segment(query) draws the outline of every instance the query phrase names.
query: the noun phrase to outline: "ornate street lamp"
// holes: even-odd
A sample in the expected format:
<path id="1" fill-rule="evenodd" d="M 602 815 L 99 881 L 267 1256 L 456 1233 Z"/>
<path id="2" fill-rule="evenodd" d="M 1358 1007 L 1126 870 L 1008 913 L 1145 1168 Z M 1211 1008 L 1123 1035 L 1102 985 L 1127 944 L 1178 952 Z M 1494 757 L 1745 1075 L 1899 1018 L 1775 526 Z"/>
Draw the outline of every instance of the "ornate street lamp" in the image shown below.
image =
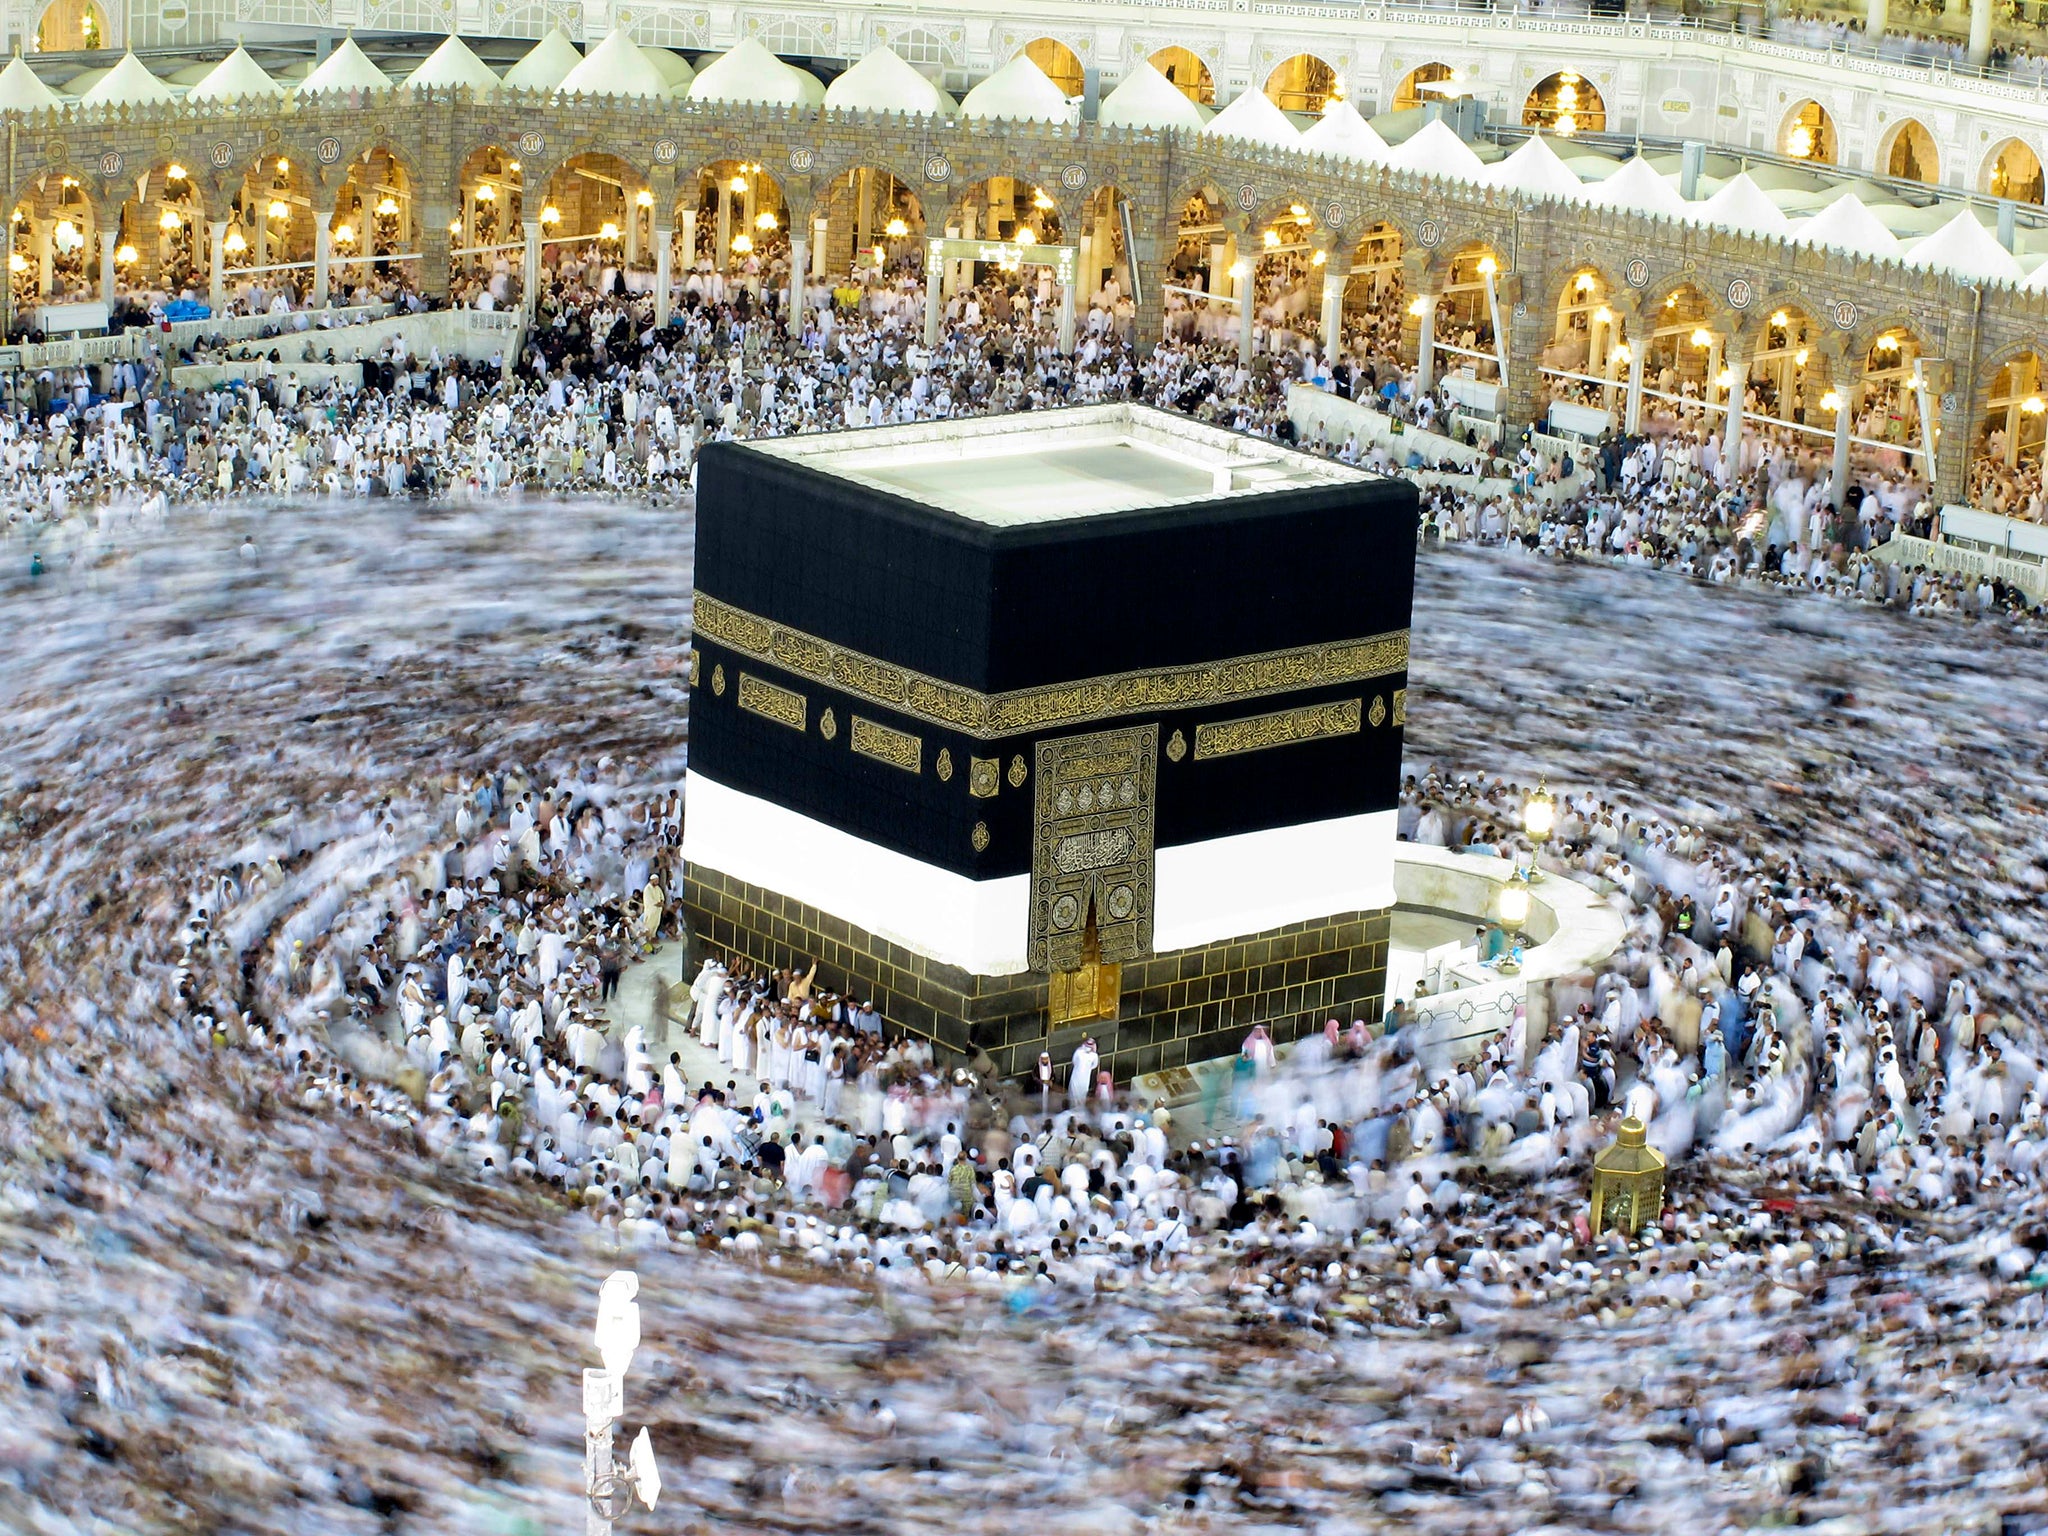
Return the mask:
<path id="1" fill-rule="evenodd" d="M 586 1493 L 590 1509 L 587 1536 L 609 1536 L 612 1522 L 626 1515 L 635 1496 L 650 1510 L 656 1505 L 661 1479 L 654 1463 L 648 1429 L 642 1427 L 632 1444 L 625 1473 L 619 1472 L 613 1452 L 613 1424 L 623 1413 L 623 1383 L 640 1339 L 637 1274 L 620 1270 L 607 1277 L 600 1289 L 595 1338 L 604 1369 L 583 1371 L 586 1424 Z"/>
<path id="2" fill-rule="evenodd" d="M 1522 816 L 1524 831 L 1538 852 L 1554 831 L 1556 820 L 1556 802 L 1545 781 L 1539 778 L 1539 785 L 1525 800 Z M 1528 878 L 1533 882 L 1542 877 L 1532 855 Z"/>
<path id="3" fill-rule="evenodd" d="M 1591 1195 L 1591 1231 L 1596 1235 L 1613 1227 L 1632 1237 L 1645 1225 L 1655 1225 L 1661 1216 L 1666 1165 L 1665 1155 L 1647 1146 L 1645 1125 L 1632 1115 L 1621 1122 L 1616 1141 L 1596 1156 Z"/>

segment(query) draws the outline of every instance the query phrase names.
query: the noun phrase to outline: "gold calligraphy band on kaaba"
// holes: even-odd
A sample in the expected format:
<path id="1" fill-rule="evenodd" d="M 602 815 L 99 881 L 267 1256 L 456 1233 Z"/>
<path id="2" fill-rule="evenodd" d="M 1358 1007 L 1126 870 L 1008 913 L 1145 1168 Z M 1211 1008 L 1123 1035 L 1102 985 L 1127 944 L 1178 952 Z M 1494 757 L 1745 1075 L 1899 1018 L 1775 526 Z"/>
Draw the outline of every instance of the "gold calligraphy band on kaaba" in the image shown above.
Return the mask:
<path id="1" fill-rule="evenodd" d="M 807 702 L 804 696 L 742 671 L 739 678 L 738 703 L 740 708 L 800 732 L 806 730 Z"/>
<path id="2" fill-rule="evenodd" d="M 1197 726 L 1193 756 L 1196 761 L 1353 734 L 1360 731 L 1362 700 L 1355 698 L 1338 702 L 1288 709 L 1245 718 Z"/>
<path id="3" fill-rule="evenodd" d="M 1406 672 L 1410 638 L 1407 630 L 1214 662 L 1147 670 L 988 695 L 885 662 L 733 607 L 699 591 L 695 598 L 695 632 L 747 657 L 836 688 L 857 699 L 983 740 L 1155 711 L 1214 707 L 1302 689 L 1344 685 Z"/>
<path id="4" fill-rule="evenodd" d="M 921 773 L 921 738 L 854 714 L 851 725 L 850 746 L 854 752 L 913 774 Z"/>

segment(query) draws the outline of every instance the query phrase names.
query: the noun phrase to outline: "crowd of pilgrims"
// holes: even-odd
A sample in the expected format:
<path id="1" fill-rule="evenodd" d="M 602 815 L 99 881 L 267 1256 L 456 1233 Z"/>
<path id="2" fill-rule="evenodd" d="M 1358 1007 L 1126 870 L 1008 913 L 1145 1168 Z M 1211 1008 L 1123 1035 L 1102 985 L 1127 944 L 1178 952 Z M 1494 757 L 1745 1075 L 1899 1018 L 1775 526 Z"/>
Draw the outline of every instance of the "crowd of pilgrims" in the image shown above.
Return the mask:
<path id="1" fill-rule="evenodd" d="M 914 1500 L 963 1521 L 992 1466 L 1033 1481 L 1053 1523 L 1200 1529 L 1339 1516 L 1366 1497 L 1422 1530 L 1520 1530 L 1539 1507 L 1567 1525 L 1712 1529 L 1796 1515 L 1922 1530 L 2040 1504 L 2033 1382 L 2048 1238 L 2038 985 L 2048 844 L 2025 663 L 1987 694 L 1949 658 L 1947 627 L 1842 616 L 1950 691 L 1933 740 L 1885 676 L 1806 678 L 1780 651 L 1835 646 L 1779 598 L 1448 552 L 1424 558 L 1417 678 L 1402 835 L 1451 847 L 1513 849 L 1526 775 L 1462 775 L 1498 751 L 1503 709 L 1565 787 L 1545 878 L 1583 882 L 1625 919 L 1623 949 L 1463 1061 L 1428 1050 L 1420 1020 L 1318 1020 L 1285 1052 L 1253 1029 L 1206 1101 L 1149 1108 L 1082 1054 L 1017 1084 L 905 1034 L 804 967 L 679 961 L 679 769 L 644 697 L 677 670 L 614 622 L 593 648 L 492 660 L 487 636 L 394 664 L 378 631 L 421 642 L 471 577 L 443 568 L 436 603 L 355 623 L 364 664 L 290 650 L 342 619 L 288 625 L 276 675 L 189 637 L 260 616 L 243 577 L 203 623 L 171 615 L 180 686 L 128 642 L 45 656 L 88 631 L 20 635 L 0 888 L 9 991 L 0 1038 L 0 1159 L 0 1477 L 51 1521 L 97 1509 L 129 1528 L 499 1528 L 544 1489 L 553 1524 L 574 1508 L 576 1384 L 595 1273 L 623 1260 L 642 1270 L 652 1373 L 637 1381 L 675 1486 L 708 1517 L 825 1529 Z M 1134 364 L 1105 315 L 1093 369 L 1238 425 L 1277 432 L 1279 375 L 1193 343 Z M 542 333 L 502 452 L 522 454 L 551 384 L 616 403 L 604 359 L 637 334 L 572 287 Z M 1587 1161 L 1628 1112 L 1674 1160 L 1668 1218 L 1633 1242 L 1581 1230 Z M 836 316 L 814 407 L 902 399 L 919 307 Z M 1073 377 L 1029 319 L 946 341 L 946 386 L 985 403 Z M 1530 585 L 1581 634 L 1650 633 L 1680 597 L 1698 649 L 1683 663 L 1553 648 L 1527 656 Z M 695 313 L 702 385 L 749 431 L 743 305 Z M 249 507 L 238 567 L 262 573 L 293 512 Z M 479 529 L 415 534 L 503 595 Z M 121 564 L 10 602 L 120 602 Z M 541 606 L 573 615 L 590 583 L 563 528 L 548 559 L 569 577 Z M 682 585 L 629 598 L 680 634 Z M 184 576 L 137 590 L 142 609 L 214 587 Z M 1001 1301 L 1007 1334 L 952 1306 L 977 1289 Z M 122 694 L 163 688 L 160 707 L 97 719 Z M 2033 655 L 2029 630 L 1965 637 Z M 293 579 L 325 585 L 309 543 Z M 358 408 L 413 414 L 406 392 Z"/>
<path id="2" fill-rule="evenodd" d="M 1130 398 L 1155 403 L 1419 481 L 1428 492 L 1429 534 L 1678 569 L 1709 580 L 1800 586 L 1835 596 L 1938 613 L 2022 612 L 2029 597 L 1995 578 L 1902 567 L 1869 555 L 1895 530 L 1933 531 L 1925 484 L 1895 451 L 1859 465 L 1839 512 L 1829 507 L 1827 450 L 1778 425 L 1748 424 L 1737 474 L 1726 472 L 1716 414 L 1691 398 L 1655 403 L 1643 433 L 1564 451 L 1464 437 L 1483 452 L 1475 463 L 1294 425 L 1287 387 L 1305 381 L 1378 406 L 1412 428 L 1458 433 L 1445 383 L 1418 395 L 1396 355 L 1400 299 L 1347 315 L 1346 342 L 1334 363 L 1313 339 L 1314 316 L 1283 262 L 1262 263 L 1257 357 L 1241 367 L 1230 316 L 1172 294 L 1165 341 L 1141 362 L 1131 350 L 1132 300 L 1113 280 L 1088 298 L 1071 358 L 1058 352 L 1051 277 L 1018 286 L 999 275 L 948 296 L 939 345 L 924 346 L 921 277 L 902 266 L 806 287 L 801 316 L 789 316 L 777 290 L 705 269 L 684 274 L 671 326 L 655 329 L 650 295 L 628 291 L 600 256 L 565 252 L 550 265 L 537 316 L 512 366 L 411 351 L 401 336 L 368 363 L 363 388 L 304 381 L 287 370 L 202 391 L 164 389 L 162 357 L 108 364 L 104 396 L 86 369 L 16 378 L 18 410 L 0 421 L 10 521 L 162 514 L 173 500 L 243 494 L 495 498 L 511 488 L 635 493 L 662 502 L 687 495 L 702 442 Z M 2015 470 L 1978 471 L 2000 505 L 2040 469 L 2034 459 Z M 261 360 L 260 341 L 227 350 Z"/>

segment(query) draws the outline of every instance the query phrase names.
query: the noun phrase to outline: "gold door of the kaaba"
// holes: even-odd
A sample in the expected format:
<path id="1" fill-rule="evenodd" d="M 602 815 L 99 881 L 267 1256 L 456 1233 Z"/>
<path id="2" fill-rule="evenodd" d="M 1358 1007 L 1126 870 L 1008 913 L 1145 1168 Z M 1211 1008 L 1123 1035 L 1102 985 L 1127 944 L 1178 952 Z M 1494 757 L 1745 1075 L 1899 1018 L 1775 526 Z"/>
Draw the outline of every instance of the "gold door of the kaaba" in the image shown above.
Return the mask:
<path id="1" fill-rule="evenodd" d="M 1148 725 L 1037 742 L 1028 962 L 1034 969 L 1053 973 L 1052 1021 L 1114 1017 L 1121 964 L 1151 954 L 1155 879 L 1154 793 L 1158 726 Z"/>

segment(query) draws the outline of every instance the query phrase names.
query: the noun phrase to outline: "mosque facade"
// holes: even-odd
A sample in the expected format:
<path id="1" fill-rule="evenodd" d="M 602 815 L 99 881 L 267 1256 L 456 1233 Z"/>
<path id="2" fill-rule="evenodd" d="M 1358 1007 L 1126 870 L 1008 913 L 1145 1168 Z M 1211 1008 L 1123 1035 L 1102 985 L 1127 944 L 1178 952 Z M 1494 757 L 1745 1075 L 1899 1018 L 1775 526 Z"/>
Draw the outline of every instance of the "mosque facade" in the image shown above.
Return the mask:
<path id="1" fill-rule="evenodd" d="M 1161 337 L 1167 290 L 1192 283 L 1226 304 L 1277 254 L 1299 254 L 1329 329 L 1369 292 L 1399 305 L 1403 360 L 1451 367 L 1458 342 L 1498 371 L 1497 414 L 1511 424 L 1541 419 L 1546 381 L 1563 377 L 1591 388 L 1614 426 L 1632 425 L 1645 393 L 1691 391 L 1711 405 L 1768 376 L 1796 427 L 1844 455 L 1853 441 L 1928 467 L 1937 505 L 1965 501 L 1975 460 L 2018 457 L 2040 434 L 2048 286 L 2023 271 L 2036 232 L 2030 204 L 1970 205 L 1972 178 L 1953 171 L 1899 216 L 1925 233 L 1906 243 L 1883 229 L 1827 239 L 1762 204 L 1754 182 L 1677 214 L 1658 197 L 1605 199 L 1454 156 L 1354 154 L 1239 111 L 1271 97 L 1250 86 L 1210 124 L 1109 121 L 1110 68 L 1092 61 L 1083 74 L 1098 120 L 1048 121 L 961 106 L 917 116 L 833 105 L 822 90 L 773 105 L 654 85 L 625 95 L 590 77 L 523 85 L 517 73 L 422 72 L 408 82 L 335 68 L 346 43 L 298 90 L 224 96 L 102 79 L 75 102 L 6 92 L 16 289 L 78 284 L 110 297 L 183 266 L 204 289 L 261 260 L 308 270 L 316 301 L 351 261 L 415 262 L 419 289 L 445 293 L 451 263 L 504 253 L 533 272 L 548 241 L 609 235 L 665 297 L 677 247 L 726 253 L 773 240 L 798 270 L 821 276 L 921 234 L 1014 235 L 1027 213 L 1048 238 L 1078 248 L 1087 282 L 1113 275 L 1138 300 L 1133 335 L 1141 349 Z M 1846 170 L 1867 136 L 1852 123 L 1862 98 L 1831 96 L 1837 113 L 1787 130 Z M 1579 110 L 1601 100 L 1609 129 L 1661 129 L 1640 93 L 1588 66 Z M 1390 106 L 1418 71 L 1392 51 L 1370 68 L 1358 51 L 1344 74 L 1320 81 L 1326 109 L 1354 70 Z M 1987 153 L 2013 138 L 1992 82 L 1978 82 L 1974 133 Z M 1782 125 L 1749 128 L 1750 145 L 1711 144 L 1731 182 L 1737 154 L 1771 159 Z M 1237 75 L 1257 76 L 1276 39 L 1212 84 L 1219 100 Z M 633 45 L 616 32 L 593 46 L 584 74 Z M 977 46 L 1004 52 L 1031 40 L 976 30 Z M 779 32 L 763 24 L 741 40 L 762 59 Z M 1860 401 L 1887 400 L 1876 426 L 1857 419 Z M 1099 38 L 1076 55 L 1102 60 Z"/>

